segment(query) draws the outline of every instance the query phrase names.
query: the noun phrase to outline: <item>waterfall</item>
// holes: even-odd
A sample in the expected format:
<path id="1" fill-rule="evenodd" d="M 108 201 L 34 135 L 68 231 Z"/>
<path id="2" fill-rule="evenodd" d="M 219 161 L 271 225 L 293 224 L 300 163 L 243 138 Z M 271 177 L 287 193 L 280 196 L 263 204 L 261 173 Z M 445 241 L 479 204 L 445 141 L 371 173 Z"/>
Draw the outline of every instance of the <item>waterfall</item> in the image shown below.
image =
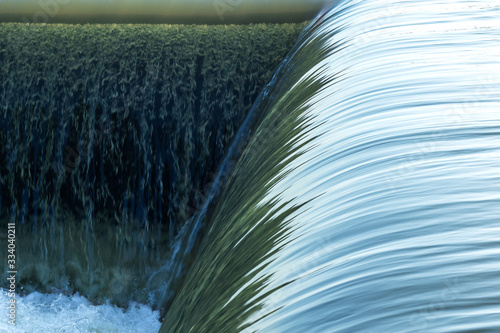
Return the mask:
<path id="1" fill-rule="evenodd" d="M 263 97 L 254 107 L 263 116 L 236 164 L 210 217 L 196 258 L 162 325 L 161 332 L 462 332 L 500 330 L 499 312 L 500 288 L 500 229 L 497 222 L 500 215 L 500 72 L 499 8 L 497 1 L 405 0 L 340 0 L 323 12 L 308 26 Z"/>
<path id="2" fill-rule="evenodd" d="M 175 290 L 164 282 L 173 275 L 164 267 L 175 254 L 176 240 L 188 221 L 205 205 L 218 169 L 257 97 L 281 61 L 292 47 L 305 24 L 263 24 L 232 26 L 143 25 L 86 25 L 1 23 L 0 28 L 0 225 L 6 229 L 9 222 L 17 223 L 18 279 L 24 293 L 62 291 L 71 294 L 78 292 L 97 304 L 106 302 L 126 306 L 131 300 L 155 306 L 164 313 Z M 2 278 L 7 275 L 6 262 L 1 261 Z M 6 287 L 8 281 L 4 277 L 0 286 Z M 2 237 L 0 243 L 6 247 L 6 238 Z"/>

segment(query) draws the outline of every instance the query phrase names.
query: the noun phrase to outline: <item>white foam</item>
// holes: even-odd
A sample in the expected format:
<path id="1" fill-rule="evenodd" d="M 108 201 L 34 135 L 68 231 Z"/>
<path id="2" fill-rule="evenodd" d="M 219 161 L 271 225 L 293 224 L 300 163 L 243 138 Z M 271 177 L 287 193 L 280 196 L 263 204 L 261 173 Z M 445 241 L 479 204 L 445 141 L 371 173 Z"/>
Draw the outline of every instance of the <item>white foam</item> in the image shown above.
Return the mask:
<path id="1" fill-rule="evenodd" d="M 157 332 L 161 325 L 158 312 L 145 305 L 134 303 L 130 304 L 129 309 L 125 310 L 109 304 L 94 306 L 85 297 L 77 295 L 69 296 L 61 294 L 43 294 L 35 292 L 23 297 L 16 297 L 16 326 L 8 324 L 7 308 L 10 299 L 6 290 L 0 288 L 0 312 L 4 312 L 0 317 L 0 332 L 23 333 L 27 332 L 42 333 L 49 332 L 82 333 L 124 333 Z"/>

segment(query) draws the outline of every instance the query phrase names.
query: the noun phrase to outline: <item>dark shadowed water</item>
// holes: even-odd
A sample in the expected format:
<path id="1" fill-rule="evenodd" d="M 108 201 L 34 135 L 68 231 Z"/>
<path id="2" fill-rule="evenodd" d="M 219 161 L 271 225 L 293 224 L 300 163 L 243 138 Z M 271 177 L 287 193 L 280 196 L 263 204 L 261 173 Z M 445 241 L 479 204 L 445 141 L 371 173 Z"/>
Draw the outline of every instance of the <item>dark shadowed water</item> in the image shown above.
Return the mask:
<path id="1" fill-rule="evenodd" d="M 0 224 L 3 230 L 0 244 L 7 249 L 7 223 L 15 223 L 17 234 L 17 280 L 21 293 L 64 291 L 70 294 L 78 292 L 93 302 L 101 303 L 106 301 L 125 306 L 132 300 L 152 305 L 165 312 L 176 288 L 167 263 L 175 251 L 175 241 L 186 222 L 204 205 L 221 162 L 256 99 L 306 24 L 262 24 L 230 26 L 142 25 L 84 25 L 1 23 L 0 28 Z M 3 279 L 0 286 L 7 287 L 7 260 L 0 262 Z"/>

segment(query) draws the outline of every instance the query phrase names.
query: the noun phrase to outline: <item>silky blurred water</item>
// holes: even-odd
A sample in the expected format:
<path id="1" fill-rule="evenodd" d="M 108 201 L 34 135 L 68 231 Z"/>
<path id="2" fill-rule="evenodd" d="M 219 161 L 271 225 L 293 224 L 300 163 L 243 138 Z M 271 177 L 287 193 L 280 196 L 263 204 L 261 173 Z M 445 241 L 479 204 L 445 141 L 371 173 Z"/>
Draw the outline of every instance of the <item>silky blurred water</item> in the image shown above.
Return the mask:
<path id="1" fill-rule="evenodd" d="M 383 0 L 341 0 L 315 20 L 302 37 L 271 92 L 261 102 L 265 119 L 254 133 L 218 206 L 195 263 L 169 313 L 162 328 L 163 332 L 207 331 L 282 332 L 499 332 L 500 328 L 500 22 L 500 4 L 496 1 L 423 0 L 419 1 Z"/>

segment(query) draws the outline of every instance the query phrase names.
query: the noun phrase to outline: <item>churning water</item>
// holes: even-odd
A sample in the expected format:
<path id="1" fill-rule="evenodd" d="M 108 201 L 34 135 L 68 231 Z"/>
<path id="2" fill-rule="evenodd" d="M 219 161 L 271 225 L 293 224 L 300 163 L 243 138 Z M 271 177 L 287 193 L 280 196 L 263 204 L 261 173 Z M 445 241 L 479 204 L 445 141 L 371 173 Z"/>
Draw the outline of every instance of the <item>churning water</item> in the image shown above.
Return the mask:
<path id="1" fill-rule="evenodd" d="M 148 333 L 157 331 L 160 326 L 158 311 L 153 311 L 147 306 L 134 303 L 130 303 L 130 307 L 127 311 L 108 304 L 95 306 L 82 296 L 77 295 L 69 296 L 54 294 L 45 295 L 35 292 L 27 296 L 21 298 L 17 304 L 17 311 L 18 315 L 14 329 L 2 320 L 0 324 L 0 332 L 26 333 L 39 332 L 50 333 L 54 332 L 63 333 L 126 333 Z M 0 302 L 7 305 L 10 299 L 5 291 L 0 290 Z"/>
<path id="2" fill-rule="evenodd" d="M 494 332 L 500 331 L 500 33 L 500 6 L 496 0 L 468 1 L 444 0 L 339 0 L 310 24 L 253 109 L 261 120 L 229 176 L 223 175 L 229 179 L 209 218 L 197 256 L 164 321 L 161 332 Z M 73 317 L 79 323 L 93 307 L 77 296 L 44 300 L 38 294 L 27 296 L 22 302 L 84 304 L 76 313 L 60 312 L 60 318 Z M 124 314 L 107 308 L 108 318 Z M 132 317 L 142 310 L 131 307 Z"/>

